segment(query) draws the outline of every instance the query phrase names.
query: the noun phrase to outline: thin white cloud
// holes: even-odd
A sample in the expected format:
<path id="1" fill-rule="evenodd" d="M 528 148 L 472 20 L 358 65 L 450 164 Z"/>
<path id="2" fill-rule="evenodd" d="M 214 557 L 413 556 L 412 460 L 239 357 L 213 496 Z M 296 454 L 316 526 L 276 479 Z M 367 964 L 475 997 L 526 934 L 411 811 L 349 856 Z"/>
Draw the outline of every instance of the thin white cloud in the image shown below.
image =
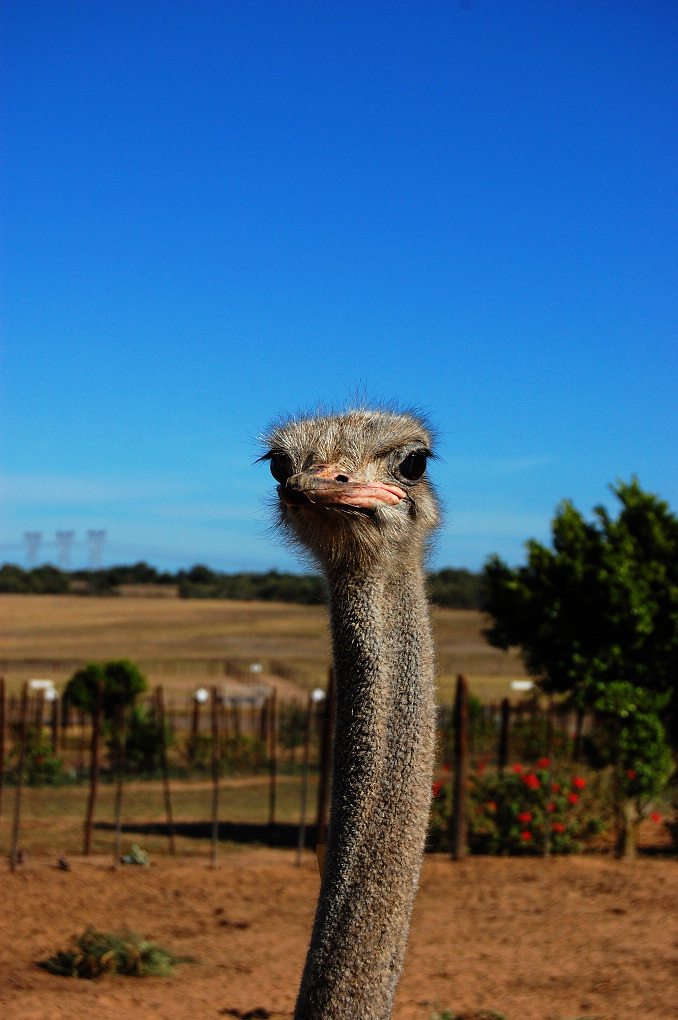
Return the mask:
<path id="1" fill-rule="evenodd" d="M 170 495 L 186 492 L 189 487 L 185 482 L 180 483 L 175 479 L 143 478 L 101 478 L 40 474 L 33 475 L 25 474 L 7 475 L 0 475 L 0 497 L 5 505 L 30 502 L 53 505 L 62 504 L 120 502 L 131 499 L 144 499 L 165 498 Z"/>
<path id="2" fill-rule="evenodd" d="M 112 505 L 135 501 L 149 502 L 154 501 L 165 502 L 169 513 L 175 505 L 178 512 L 199 505 L 203 516 L 218 515 L 218 507 L 222 513 L 229 502 L 233 507 L 234 493 L 225 491 L 223 503 L 214 500 L 215 485 L 198 488 L 194 480 L 174 476 L 146 477 L 91 477 L 39 474 L 2 474 L 0 478 L 0 500 L 4 506 L 33 504 L 52 508 L 82 504 L 95 505 Z M 250 498 L 255 489 L 254 483 L 249 484 L 239 481 L 236 496 Z M 209 504 L 205 503 L 206 498 L 211 499 Z M 167 503 L 176 500 L 180 503 Z"/>

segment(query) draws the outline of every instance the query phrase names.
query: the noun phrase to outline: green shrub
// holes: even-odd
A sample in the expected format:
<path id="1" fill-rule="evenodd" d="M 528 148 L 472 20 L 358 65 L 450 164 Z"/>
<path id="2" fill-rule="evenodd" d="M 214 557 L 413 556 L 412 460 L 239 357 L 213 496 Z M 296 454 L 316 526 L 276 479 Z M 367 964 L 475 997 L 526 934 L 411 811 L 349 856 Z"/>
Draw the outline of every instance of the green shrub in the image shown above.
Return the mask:
<path id="1" fill-rule="evenodd" d="M 144 939 L 136 933 L 123 931 L 115 934 L 106 934 L 88 928 L 82 935 L 74 939 L 73 947 L 59 952 L 39 965 L 55 975 L 85 978 L 94 978 L 109 974 L 118 974 L 136 976 L 167 976 L 173 973 L 173 968 L 179 962 L 195 962 L 187 957 L 177 957 L 166 950 Z"/>
<path id="2" fill-rule="evenodd" d="M 26 732 L 26 741 L 23 774 L 23 782 L 29 786 L 58 785 L 64 781 L 63 761 L 53 754 L 51 742 L 36 726 L 28 726 Z M 8 760 L 10 781 L 18 782 L 18 770 L 20 749 L 19 744 L 20 723 L 13 723 L 11 727 L 15 736 L 15 743 Z"/>
<path id="3" fill-rule="evenodd" d="M 283 703 L 280 707 L 278 729 L 278 739 L 283 748 L 291 750 L 304 744 L 308 711 L 303 706 Z"/>
<path id="4" fill-rule="evenodd" d="M 255 771 L 263 767 L 267 759 L 266 744 L 258 735 L 241 733 L 226 736 L 222 735 L 219 741 L 219 758 L 221 770 L 230 772 L 243 771 Z M 188 767 L 208 773 L 212 767 L 212 738 L 210 734 L 200 732 L 190 736 L 186 745 L 186 754 Z"/>
<path id="5" fill-rule="evenodd" d="M 156 713 L 144 706 L 135 705 L 127 712 L 125 740 L 125 771 L 130 774 L 141 774 L 152 776 L 161 769 L 163 751 L 167 751 L 173 741 L 173 735 L 167 721 L 163 724 Z M 115 741 L 112 741 L 113 760 Z"/>

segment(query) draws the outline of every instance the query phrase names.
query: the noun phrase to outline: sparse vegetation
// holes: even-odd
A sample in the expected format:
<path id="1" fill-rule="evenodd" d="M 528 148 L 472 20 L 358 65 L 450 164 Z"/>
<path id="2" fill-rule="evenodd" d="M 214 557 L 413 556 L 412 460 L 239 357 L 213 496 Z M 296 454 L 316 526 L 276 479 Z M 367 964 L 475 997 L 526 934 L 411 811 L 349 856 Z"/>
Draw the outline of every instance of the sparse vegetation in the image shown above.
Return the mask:
<path id="1" fill-rule="evenodd" d="M 178 957 L 133 932 L 123 932 L 108 934 L 89 929 L 75 939 L 71 948 L 60 951 L 45 961 L 39 964 L 51 973 L 57 975 L 90 979 L 112 974 L 140 977 L 147 976 L 167 976 L 172 974 L 177 963 L 196 962 L 190 957 Z"/>
<path id="2" fill-rule="evenodd" d="M 26 733 L 26 737 L 23 774 L 22 778 L 24 783 L 30 786 L 58 785 L 66 781 L 62 759 L 54 754 L 50 741 L 36 726 L 28 726 Z M 19 723 L 12 723 L 12 728 L 15 742 L 8 759 L 8 777 L 11 783 L 18 782 L 19 748 Z"/>

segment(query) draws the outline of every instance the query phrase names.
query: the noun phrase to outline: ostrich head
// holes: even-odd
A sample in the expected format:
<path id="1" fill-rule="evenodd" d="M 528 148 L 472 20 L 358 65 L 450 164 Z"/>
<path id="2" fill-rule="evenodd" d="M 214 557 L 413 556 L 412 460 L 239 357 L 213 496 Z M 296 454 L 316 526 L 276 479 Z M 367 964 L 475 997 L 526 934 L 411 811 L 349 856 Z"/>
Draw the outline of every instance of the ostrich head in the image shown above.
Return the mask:
<path id="1" fill-rule="evenodd" d="M 413 559 L 418 562 L 429 533 L 439 521 L 437 500 L 426 474 L 427 459 L 432 456 L 432 431 L 420 417 L 387 409 L 358 409 L 336 414 L 317 414 L 295 417 L 275 425 L 265 439 L 271 471 L 278 484 L 278 521 L 287 535 L 311 554 L 320 567 L 330 573 L 350 566 L 351 572 L 374 569 L 375 563 L 387 561 L 395 569 Z"/>

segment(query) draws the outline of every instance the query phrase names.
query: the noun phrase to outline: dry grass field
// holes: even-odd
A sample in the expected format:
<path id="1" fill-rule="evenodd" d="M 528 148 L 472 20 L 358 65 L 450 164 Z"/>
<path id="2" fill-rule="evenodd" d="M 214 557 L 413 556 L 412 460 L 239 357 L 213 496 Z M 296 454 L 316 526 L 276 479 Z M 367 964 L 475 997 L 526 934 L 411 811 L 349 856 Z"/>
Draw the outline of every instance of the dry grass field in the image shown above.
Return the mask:
<path id="1" fill-rule="evenodd" d="M 266 673 L 280 671 L 304 689 L 325 684 L 330 657 L 328 622 L 325 608 L 281 603 L 136 597 L 88 598 L 84 597 L 0 595 L 0 667 L 13 691 L 25 678 L 50 677 L 60 686 L 85 661 L 128 657 L 139 664 L 153 684 L 162 683 L 168 692 L 184 691 L 200 683 L 214 683 L 223 675 L 225 662 L 235 670 L 259 661 Z M 437 608 L 433 612 L 441 700 L 451 701 L 454 680 L 459 671 L 469 676 L 472 692 L 485 699 L 496 699 L 510 693 L 510 679 L 525 675 L 518 655 L 491 648 L 481 634 L 484 618 L 480 612 Z"/>
<path id="2" fill-rule="evenodd" d="M 301 775 L 278 775 L 276 786 L 276 829 L 271 837 L 267 827 L 269 782 L 266 775 L 248 776 L 225 776 L 220 779 L 219 806 L 221 852 L 228 855 L 248 842 L 267 843 L 272 838 L 276 845 L 296 845 L 300 815 Z M 82 853 L 84 821 L 88 791 L 86 783 L 67 786 L 25 787 L 22 794 L 20 846 L 30 860 L 42 858 L 54 861 L 63 853 L 70 858 Z M 168 835 L 162 785 L 158 780 L 135 780 L 125 782 L 122 806 L 122 852 L 127 853 L 134 842 L 138 843 L 154 857 L 168 854 Z M 178 856 L 208 860 L 210 855 L 212 784 L 209 779 L 173 780 L 171 784 L 172 810 L 176 830 L 175 847 Z M 102 781 L 98 792 L 92 846 L 92 854 L 106 856 L 110 863 L 114 860 L 115 785 Z M 15 790 L 10 787 L 4 792 L 2 818 L 0 822 L 0 856 L 9 857 Z M 317 794 L 317 774 L 313 772 L 309 778 L 307 821 L 314 823 Z"/>

